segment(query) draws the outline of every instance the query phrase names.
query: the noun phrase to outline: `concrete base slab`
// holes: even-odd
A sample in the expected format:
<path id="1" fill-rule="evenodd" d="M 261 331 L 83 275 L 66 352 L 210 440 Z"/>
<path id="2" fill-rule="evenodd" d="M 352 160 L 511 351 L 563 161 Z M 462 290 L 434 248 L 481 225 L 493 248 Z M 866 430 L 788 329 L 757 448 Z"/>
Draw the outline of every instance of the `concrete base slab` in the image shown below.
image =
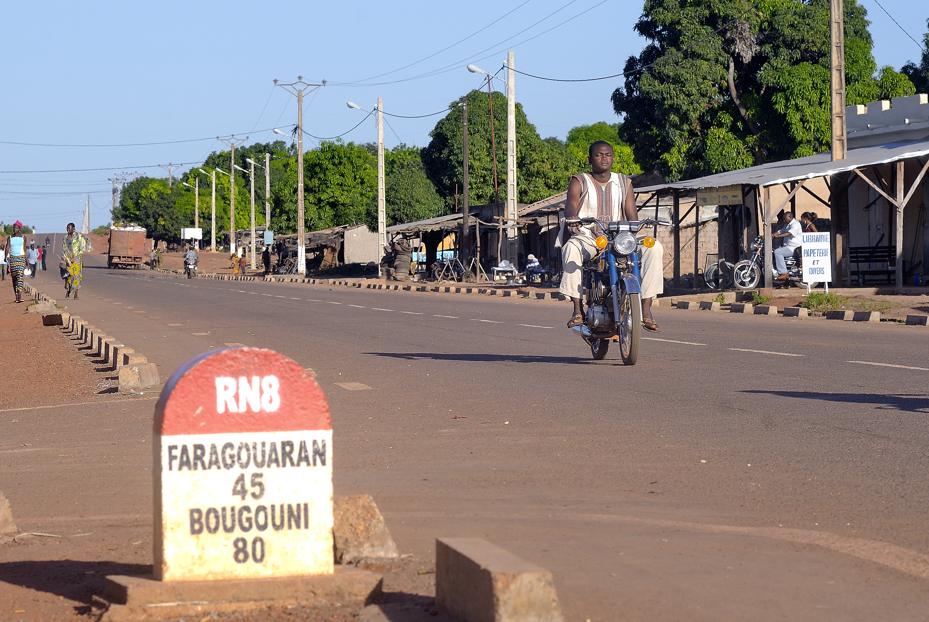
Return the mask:
<path id="1" fill-rule="evenodd" d="M 564 622 L 551 573 L 479 538 L 443 538 L 436 541 L 436 601 L 441 611 L 465 622 Z"/>
<path id="2" fill-rule="evenodd" d="M 112 604 L 103 619 L 112 621 L 176 619 L 180 617 L 207 614 L 220 611 L 248 610 L 261 607 L 307 605 L 315 606 L 338 605 L 356 608 L 359 612 L 381 594 L 382 576 L 369 571 L 351 567 L 337 567 L 333 575 L 301 576 L 267 579 L 212 581 L 186 581 L 164 582 L 148 577 L 116 576 L 107 577 L 101 596 Z"/>

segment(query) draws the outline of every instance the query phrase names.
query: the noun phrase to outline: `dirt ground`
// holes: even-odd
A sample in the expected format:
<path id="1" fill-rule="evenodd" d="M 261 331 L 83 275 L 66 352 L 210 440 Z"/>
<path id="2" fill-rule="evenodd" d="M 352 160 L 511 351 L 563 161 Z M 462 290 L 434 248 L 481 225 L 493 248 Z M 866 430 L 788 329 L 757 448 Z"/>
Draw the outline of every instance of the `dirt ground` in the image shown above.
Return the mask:
<path id="1" fill-rule="evenodd" d="M 880 312 L 882 319 L 905 321 L 907 315 L 929 315 L 929 294 L 921 295 L 864 295 L 858 294 L 852 289 L 843 289 L 835 292 L 837 304 L 823 310 L 834 310 L 873 311 Z M 778 292 L 772 303 L 780 307 L 795 306 L 801 306 L 805 299 L 806 295 L 805 291 L 798 289 L 796 293 Z"/>
<path id="2" fill-rule="evenodd" d="M 68 337 L 56 328 L 42 326 L 42 315 L 27 312 L 31 299 L 17 305 L 13 299 L 11 281 L 0 282 L 0 346 L 5 353 L 6 373 L 0 373 L 0 410 L 87 401 L 110 385 L 105 375 L 96 373 L 92 362 L 68 342 Z"/>

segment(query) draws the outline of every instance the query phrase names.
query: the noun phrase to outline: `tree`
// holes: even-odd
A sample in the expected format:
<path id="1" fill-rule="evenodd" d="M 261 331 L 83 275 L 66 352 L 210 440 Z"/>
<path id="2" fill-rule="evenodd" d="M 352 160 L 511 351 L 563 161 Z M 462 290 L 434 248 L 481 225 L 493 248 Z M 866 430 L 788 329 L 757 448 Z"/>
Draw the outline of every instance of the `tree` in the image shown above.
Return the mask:
<path id="1" fill-rule="evenodd" d="M 192 226 L 192 202 L 188 204 L 181 198 L 183 186 L 176 184 L 169 189 L 167 180 L 147 177 L 139 177 L 128 183 L 122 191 L 119 205 L 112 213 L 114 224 L 135 224 L 145 228 L 149 236 L 157 240 L 176 241 L 180 239 L 181 227 Z"/>
<path id="2" fill-rule="evenodd" d="M 499 198 L 501 204 L 506 198 L 506 97 L 494 91 L 493 95 L 475 89 L 451 104 L 449 113 L 438 122 L 430 134 L 432 141 L 423 149 L 422 156 L 428 175 L 445 201 L 448 210 L 454 205 L 455 192 L 461 193 L 463 188 L 462 131 L 462 110 L 460 104 L 467 99 L 469 131 L 469 174 L 470 204 L 474 205 L 494 202 L 493 173 L 489 103 L 492 96 Z M 535 128 L 528 120 L 521 104 L 516 103 L 516 141 L 517 145 L 518 201 L 529 203 L 563 190 L 566 178 L 553 187 L 544 155 L 549 152 Z"/>
<path id="3" fill-rule="evenodd" d="M 444 203 L 427 175 L 422 161 L 420 149 L 403 145 L 399 145 L 385 154 L 385 187 L 387 219 L 388 225 L 417 221 L 440 215 L 444 210 Z"/>
<path id="4" fill-rule="evenodd" d="M 929 31 L 924 35 L 922 45 L 923 49 L 920 61 L 918 65 L 912 61 L 903 66 L 901 71 L 915 86 L 917 92 L 922 93 L 929 93 Z M 929 19 L 926 20 L 927 30 L 929 30 Z"/>
<path id="5" fill-rule="evenodd" d="M 646 0 L 635 30 L 650 42 L 640 54 L 627 60 L 625 85 L 613 92 L 614 111 L 626 117 L 620 134 L 629 140 L 641 162 L 673 179 L 733 169 L 771 160 L 807 155 L 827 150 L 830 140 L 829 0 Z M 887 67 L 877 74 L 865 9 L 855 0 L 845 0 L 845 25 L 847 101 L 849 105 L 911 93 L 914 87 L 906 77 Z"/>
<path id="6" fill-rule="evenodd" d="M 373 147 L 341 142 L 323 142 L 320 147 L 305 154 L 304 159 L 305 181 L 305 217 L 309 230 L 321 229 L 341 225 L 366 223 L 370 228 L 376 228 L 377 222 L 376 208 L 377 166 L 376 153 Z"/>

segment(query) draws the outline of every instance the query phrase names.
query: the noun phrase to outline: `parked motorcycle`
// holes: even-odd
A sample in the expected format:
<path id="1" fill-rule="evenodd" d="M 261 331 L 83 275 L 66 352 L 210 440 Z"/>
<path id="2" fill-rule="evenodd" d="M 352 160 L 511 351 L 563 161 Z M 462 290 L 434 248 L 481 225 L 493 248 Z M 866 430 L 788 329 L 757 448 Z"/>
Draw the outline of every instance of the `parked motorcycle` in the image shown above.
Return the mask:
<path id="1" fill-rule="evenodd" d="M 762 236 L 757 236 L 750 245 L 752 252 L 751 258 L 737 262 L 733 268 L 732 275 L 734 285 L 737 289 L 744 290 L 754 289 L 759 285 L 763 271 L 763 257 L 764 241 Z M 788 276 L 786 281 L 777 281 L 774 283 L 785 286 L 796 285 L 802 281 L 802 273 L 801 262 L 793 255 L 785 258 Z"/>
<path id="2" fill-rule="evenodd" d="M 641 246 L 652 247 L 656 240 L 650 236 L 639 240 L 635 236 L 644 226 L 656 224 L 654 220 L 628 221 L 618 221 L 605 224 L 595 219 L 581 219 L 582 224 L 596 224 L 602 233 L 594 240 L 599 253 L 582 267 L 582 279 L 586 311 L 583 325 L 573 328 L 589 346 L 594 359 L 599 360 L 604 359 L 613 337 L 617 335 L 623 364 L 634 365 L 638 359 L 642 327 L 642 307 L 639 260 Z"/>
<path id="3" fill-rule="evenodd" d="M 197 263 L 185 260 L 185 274 L 188 279 L 196 277 L 197 269 Z"/>

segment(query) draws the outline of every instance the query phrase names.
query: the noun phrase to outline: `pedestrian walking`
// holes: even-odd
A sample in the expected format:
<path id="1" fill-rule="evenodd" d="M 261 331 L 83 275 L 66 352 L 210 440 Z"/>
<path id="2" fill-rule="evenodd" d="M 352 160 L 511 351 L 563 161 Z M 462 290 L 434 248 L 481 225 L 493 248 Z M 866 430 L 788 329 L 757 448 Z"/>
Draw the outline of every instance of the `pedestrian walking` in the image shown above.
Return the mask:
<path id="1" fill-rule="evenodd" d="M 47 271 L 47 261 L 46 261 L 48 250 L 48 243 L 43 246 L 39 247 L 39 256 L 41 264 L 42 272 Z"/>
<path id="2" fill-rule="evenodd" d="M 264 246 L 262 253 L 262 261 L 264 269 L 264 275 L 266 276 L 270 274 L 271 270 L 271 254 L 269 246 Z"/>
<path id="3" fill-rule="evenodd" d="M 27 269 L 30 273 L 31 278 L 35 279 L 38 265 L 38 251 L 33 240 L 30 244 L 26 252 Z"/>
<path id="4" fill-rule="evenodd" d="M 83 255 L 87 247 L 86 239 L 81 234 L 76 232 L 74 223 L 67 223 L 67 234 L 62 241 L 60 270 L 61 276 L 65 281 L 66 298 L 73 294 L 74 300 L 78 299 L 78 293 L 82 283 Z"/>
<path id="5" fill-rule="evenodd" d="M 22 302 L 22 293 L 25 288 L 23 281 L 24 274 L 26 267 L 26 250 L 25 238 L 22 234 L 22 224 L 18 219 L 13 225 L 13 231 L 11 236 L 7 240 L 5 247 L 5 253 L 8 261 L 10 274 L 15 295 L 15 299 L 17 303 Z"/>
<path id="6" fill-rule="evenodd" d="M 7 268 L 6 254 L 5 247 L 5 240 L 4 243 L 0 248 L 0 280 L 5 280 Z"/>
<path id="7" fill-rule="evenodd" d="M 242 276 L 246 275 L 247 266 L 247 262 L 244 251 L 238 260 L 239 264 L 239 271 Z"/>

